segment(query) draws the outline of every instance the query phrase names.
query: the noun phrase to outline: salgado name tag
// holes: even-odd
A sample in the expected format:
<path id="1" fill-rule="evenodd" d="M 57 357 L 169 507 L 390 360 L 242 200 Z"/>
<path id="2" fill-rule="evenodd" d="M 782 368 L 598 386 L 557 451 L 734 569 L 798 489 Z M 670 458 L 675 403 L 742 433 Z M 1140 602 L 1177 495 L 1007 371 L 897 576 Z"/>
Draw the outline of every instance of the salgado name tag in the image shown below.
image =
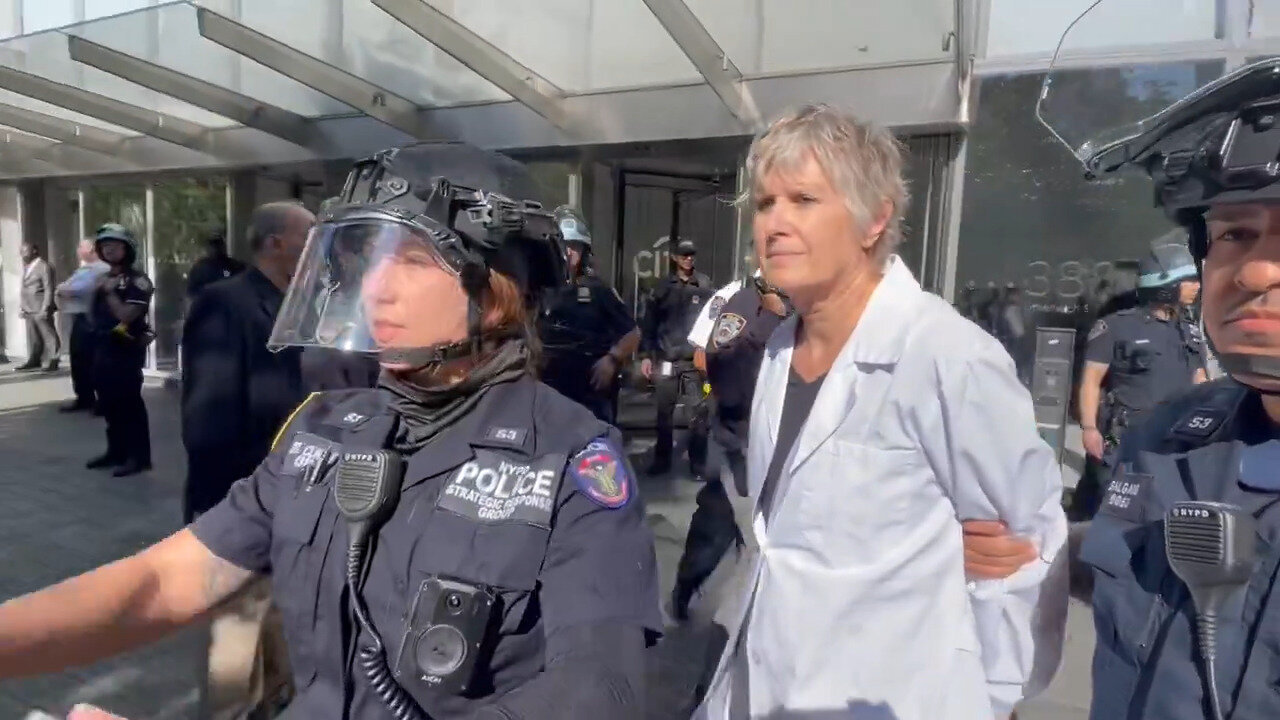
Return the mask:
<path id="1" fill-rule="evenodd" d="M 452 475 L 440 494 L 437 507 L 481 523 L 518 522 L 549 528 L 566 461 L 563 455 L 544 456 L 528 461 L 513 458 L 495 452 L 478 449 L 475 458 L 465 463 Z"/>
<path id="2" fill-rule="evenodd" d="M 1104 495 L 1099 512 L 1136 523 L 1141 522 L 1143 517 L 1144 494 L 1152 481 L 1152 475 L 1126 472 L 1119 475 L 1111 482 Z"/>

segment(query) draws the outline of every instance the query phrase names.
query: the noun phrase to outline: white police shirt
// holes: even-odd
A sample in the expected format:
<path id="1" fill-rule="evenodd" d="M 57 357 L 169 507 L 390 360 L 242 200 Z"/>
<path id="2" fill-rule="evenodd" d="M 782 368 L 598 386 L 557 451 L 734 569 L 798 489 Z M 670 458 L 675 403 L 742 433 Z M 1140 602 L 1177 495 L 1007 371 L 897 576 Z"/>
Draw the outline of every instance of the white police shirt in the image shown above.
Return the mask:
<path id="1" fill-rule="evenodd" d="M 1006 716 L 1018 700 L 1042 690 L 1058 667 L 1065 625 L 1067 524 L 1061 505 L 1061 473 L 1051 450 L 1038 436 L 1029 395 L 1017 378 L 1013 362 L 997 341 L 920 287 L 899 258 L 892 257 L 857 326 L 828 373 L 781 472 L 772 516 L 767 523 L 756 506 L 752 522 L 760 549 L 730 621 L 730 639 L 697 719 L 738 720 L 750 716 L 871 720 L 989 720 Z M 783 323 L 771 338 L 756 386 L 748 447 L 748 480 L 756 502 L 775 447 L 797 324 L 795 316 Z M 964 573 L 961 519 L 999 519 L 1040 548 L 1039 559 L 1005 580 L 968 582 Z"/>

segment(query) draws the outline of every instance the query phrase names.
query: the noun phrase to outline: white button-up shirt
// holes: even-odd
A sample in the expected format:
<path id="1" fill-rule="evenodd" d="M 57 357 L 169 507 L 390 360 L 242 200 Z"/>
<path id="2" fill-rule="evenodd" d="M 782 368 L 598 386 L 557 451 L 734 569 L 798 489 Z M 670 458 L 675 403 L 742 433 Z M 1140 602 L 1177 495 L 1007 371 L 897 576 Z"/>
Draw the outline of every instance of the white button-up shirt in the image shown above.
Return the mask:
<path id="1" fill-rule="evenodd" d="M 1067 601 L 1065 567 L 1066 520 L 1061 505 L 1061 473 L 1051 450 L 1039 437 L 1028 392 L 1018 381 L 1013 363 L 1000 344 L 937 297 L 922 290 L 900 259 L 893 257 L 852 334 L 832 366 L 781 472 L 772 520 L 766 523 L 756 508 L 753 525 L 761 549 L 740 601 L 726 650 L 698 717 L 707 720 L 740 720 L 749 717 L 880 720 L 991 720 L 1008 714 L 1016 701 L 1047 686 L 1060 660 Z M 748 478 L 757 499 L 776 444 L 797 324 L 793 316 L 771 338 L 756 386 L 748 448 Z M 1040 559 L 1003 581 L 967 582 L 964 572 L 961 519 L 998 519 L 1039 547 Z"/>

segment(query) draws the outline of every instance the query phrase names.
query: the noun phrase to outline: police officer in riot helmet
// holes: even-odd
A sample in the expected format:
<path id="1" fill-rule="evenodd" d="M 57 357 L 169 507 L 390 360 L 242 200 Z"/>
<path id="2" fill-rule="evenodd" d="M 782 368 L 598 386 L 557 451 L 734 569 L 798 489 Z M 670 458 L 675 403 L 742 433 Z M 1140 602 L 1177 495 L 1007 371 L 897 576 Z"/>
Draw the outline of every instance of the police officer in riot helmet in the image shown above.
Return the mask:
<path id="1" fill-rule="evenodd" d="M 114 468 L 112 474 L 117 477 L 132 475 L 151 469 L 151 455 L 148 414 L 141 394 L 147 347 L 154 337 L 148 322 L 148 312 L 154 289 L 151 279 L 134 265 L 138 256 L 136 241 L 131 231 L 119 224 L 108 223 L 98 229 L 94 238 L 97 256 L 111 268 L 100 279 L 91 304 L 90 315 L 95 338 L 94 384 L 99 396 L 98 406 L 106 423 L 107 451 L 86 464 L 89 469 Z"/>
<path id="2" fill-rule="evenodd" d="M 49 673 L 125 650 L 189 623 L 260 574 L 270 574 L 289 646 L 297 693 L 290 714 L 310 719 L 640 718 L 645 648 L 662 629 L 652 537 L 618 432 L 532 377 L 530 299 L 566 280 L 560 234 L 551 214 L 531 200 L 534 185 L 523 166 L 499 155 L 459 143 L 425 143 L 385 152 L 355 164 L 338 203 L 318 219 L 276 322 L 270 345 L 278 347 L 368 340 L 348 350 L 376 354 L 384 370 L 379 387 L 313 394 L 286 420 L 267 459 L 219 504 L 188 527 L 137 555 L 0 606 L 0 677 Z M 341 282 L 358 285 L 360 303 L 328 303 Z M 335 262 L 339 248 L 363 258 L 339 272 Z"/>
<path id="3" fill-rule="evenodd" d="M 564 205 L 553 211 L 566 246 L 569 283 L 548 290 L 540 312 L 538 327 L 543 353 L 541 376 L 543 381 L 569 398 L 583 404 L 604 422 L 613 423 L 617 399 L 619 370 L 635 352 L 640 340 L 640 332 L 630 311 L 617 293 L 592 272 L 591 237 L 585 222 L 577 211 Z"/>
<path id="4" fill-rule="evenodd" d="M 1079 517 L 1091 517 L 1101 496 L 1101 479 L 1106 477 L 1113 463 L 1116 441 L 1137 414 L 1205 379 L 1203 345 L 1185 322 L 1183 307 L 1195 300 L 1199 289 L 1194 261 L 1186 246 L 1157 242 L 1139 263 L 1138 306 L 1113 313 L 1096 321 L 1087 336 L 1084 369 L 1078 391 L 1082 435 L 1089 465 L 1075 494 L 1073 512 Z"/>
<path id="5" fill-rule="evenodd" d="M 1185 390 L 1139 416 L 1121 437 L 1114 467 L 1098 513 L 1075 545 L 1085 585 L 1076 589 L 1092 600 L 1096 631 L 1091 719 L 1178 720 L 1280 717 L 1275 671 L 1280 635 L 1280 593 L 1274 592 L 1280 551 L 1280 275 L 1280 128 L 1273 122 L 1280 107 L 1280 57 L 1244 67 L 1203 87 L 1142 123 L 1110 132 L 1099 142 L 1073 146 L 1092 175 L 1100 176 L 1131 167 L 1145 170 L 1155 182 L 1157 204 L 1189 233 L 1189 250 L 1200 270 L 1203 321 L 1208 341 L 1229 377 Z M 1042 102 L 1042 116 L 1051 127 L 1064 127 Z"/>

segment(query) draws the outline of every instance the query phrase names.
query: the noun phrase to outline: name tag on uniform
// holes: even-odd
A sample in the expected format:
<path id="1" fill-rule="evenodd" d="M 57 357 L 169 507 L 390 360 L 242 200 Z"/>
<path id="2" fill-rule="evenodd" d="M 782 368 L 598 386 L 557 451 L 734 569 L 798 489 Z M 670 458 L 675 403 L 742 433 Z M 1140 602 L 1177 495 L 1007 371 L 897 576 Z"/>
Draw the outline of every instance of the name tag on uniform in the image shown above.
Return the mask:
<path id="1" fill-rule="evenodd" d="M 295 435 L 289 447 L 283 462 L 281 471 L 283 475 L 293 477 L 301 476 L 310 469 L 324 462 L 329 456 L 334 454 L 336 444 L 329 440 L 314 434 L 302 432 Z"/>
<path id="2" fill-rule="evenodd" d="M 1131 473 L 1122 473 L 1110 484 L 1104 495 L 1099 512 L 1135 523 L 1143 522 L 1143 514 L 1142 509 L 1146 494 L 1153 479 L 1151 474 Z"/>
<path id="3" fill-rule="evenodd" d="M 455 472 L 441 491 L 436 506 L 480 523 L 520 522 L 544 528 L 549 528 L 567 457 L 563 455 L 548 455 L 529 461 L 512 458 L 496 452 L 478 449 L 475 458 L 464 464 Z"/>
<path id="4" fill-rule="evenodd" d="M 580 303 L 590 303 L 592 298 L 590 288 L 586 287 L 577 287 L 577 301 Z"/>
<path id="5" fill-rule="evenodd" d="M 672 375 L 673 369 L 673 362 L 665 361 L 661 363 L 660 371 L 660 375 L 664 377 L 668 377 Z"/>

